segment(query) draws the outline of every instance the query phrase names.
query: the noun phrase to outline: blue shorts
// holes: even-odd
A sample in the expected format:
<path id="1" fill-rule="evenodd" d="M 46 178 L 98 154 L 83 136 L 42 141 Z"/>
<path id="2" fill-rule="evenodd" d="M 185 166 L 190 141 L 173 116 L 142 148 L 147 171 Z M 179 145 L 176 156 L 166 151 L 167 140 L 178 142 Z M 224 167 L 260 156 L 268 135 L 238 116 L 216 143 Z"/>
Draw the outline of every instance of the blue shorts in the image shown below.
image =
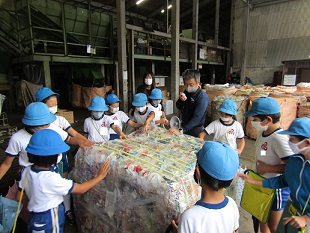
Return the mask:
<path id="1" fill-rule="evenodd" d="M 46 211 L 37 213 L 33 212 L 30 212 L 30 214 L 28 226 L 28 233 L 36 232 L 40 232 L 49 233 L 56 232 L 63 233 L 64 231 L 65 217 L 63 204 L 58 205 L 58 216 L 56 213 L 56 208 L 50 209 Z M 54 226 L 55 230 L 53 231 Z"/>
<path id="2" fill-rule="evenodd" d="M 272 205 L 271 210 L 275 211 L 279 210 L 283 210 L 284 209 L 287 202 L 289 198 L 290 193 L 290 189 L 287 187 L 288 188 L 276 189 L 275 193 L 275 197 Z"/>
<path id="3" fill-rule="evenodd" d="M 110 134 L 110 139 L 108 140 L 120 139 L 120 136 L 117 134 Z"/>

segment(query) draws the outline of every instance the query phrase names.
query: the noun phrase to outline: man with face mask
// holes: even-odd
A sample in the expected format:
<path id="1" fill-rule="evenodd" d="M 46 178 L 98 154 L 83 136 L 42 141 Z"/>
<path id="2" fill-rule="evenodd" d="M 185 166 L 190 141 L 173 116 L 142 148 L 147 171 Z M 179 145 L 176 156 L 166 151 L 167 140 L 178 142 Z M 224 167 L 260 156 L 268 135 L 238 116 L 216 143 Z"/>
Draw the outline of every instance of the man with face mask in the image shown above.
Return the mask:
<path id="1" fill-rule="evenodd" d="M 275 99 L 268 97 L 260 97 L 254 101 L 250 110 L 243 115 L 246 117 L 252 117 L 251 123 L 259 132 L 257 136 L 256 143 L 255 152 L 256 172 L 267 178 L 275 177 L 283 173 L 287 159 L 294 154 L 290 148 L 288 142 L 288 137 L 279 133 L 283 131 L 280 126 L 280 120 L 281 116 L 279 103 Z M 278 225 L 290 193 L 289 188 L 284 188 L 280 189 L 276 189 L 276 195 L 271 210 L 270 217 L 266 225 L 260 222 L 260 230 L 262 233 L 269 232 L 275 232 Z"/>
<path id="2" fill-rule="evenodd" d="M 200 75 L 199 71 L 195 70 L 187 69 L 189 70 L 184 71 L 182 75 L 186 89 L 183 94 L 181 91 L 179 98 L 176 103 L 176 107 L 181 110 L 182 116 L 182 129 L 183 133 L 193 136 L 198 137 L 200 133 L 205 129 L 203 128 L 207 112 L 207 107 L 209 102 L 209 98 L 205 91 L 200 88 Z M 172 133 L 173 131 L 176 129 L 172 129 Z"/>

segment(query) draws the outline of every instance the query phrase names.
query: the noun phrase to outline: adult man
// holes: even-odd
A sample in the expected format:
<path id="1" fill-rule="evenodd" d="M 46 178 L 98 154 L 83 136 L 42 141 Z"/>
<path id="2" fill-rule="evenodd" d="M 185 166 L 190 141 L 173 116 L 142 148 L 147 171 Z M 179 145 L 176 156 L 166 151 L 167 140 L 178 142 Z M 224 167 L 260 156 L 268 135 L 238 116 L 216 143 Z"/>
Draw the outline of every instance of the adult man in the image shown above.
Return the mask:
<path id="1" fill-rule="evenodd" d="M 189 69 L 184 71 L 182 75 L 186 89 L 184 92 L 180 92 L 180 97 L 176 103 L 176 107 L 181 110 L 182 116 L 182 130 L 184 134 L 186 134 L 197 137 L 202 132 L 206 116 L 208 103 L 209 102 L 209 98 L 205 91 L 201 90 L 200 85 L 200 75 L 199 71 Z M 172 128 L 171 132 L 175 131 Z"/>

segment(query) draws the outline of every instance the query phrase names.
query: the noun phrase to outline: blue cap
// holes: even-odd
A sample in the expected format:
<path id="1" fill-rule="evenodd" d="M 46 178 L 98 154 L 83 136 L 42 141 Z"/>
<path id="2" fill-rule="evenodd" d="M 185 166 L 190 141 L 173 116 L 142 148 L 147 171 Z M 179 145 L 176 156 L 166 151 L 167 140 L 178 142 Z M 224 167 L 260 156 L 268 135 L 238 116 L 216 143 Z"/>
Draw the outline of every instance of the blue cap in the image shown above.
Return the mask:
<path id="1" fill-rule="evenodd" d="M 90 105 L 89 105 L 88 109 L 94 111 L 107 111 L 109 109 L 106 104 L 104 98 L 100 96 L 95 96 L 91 101 Z"/>
<path id="2" fill-rule="evenodd" d="M 38 89 L 36 93 L 35 94 L 35 98 L 37 102 L 40 102 L 46 98 L 51 96 L 53 95 L 57 95 L 55 96 L 59 97 L 59 94 L 54 92 L 50 89 L 46 87 L 41 87 L 43 88 Z"/>
<path id="3" fill-rule="evenodd" d="M 281 131 L 280 130 L 279 134 L 283 134 L 295 136 L 302 136 L 308 138 L 310 138 L 310 118 L 305 117 L 303 118 L 296 118 L 291 124 L 287 130 Z"/>
<path id="4" fill-rule="evenodd" d="M 147 96 L 143 93 L 139 93 L 135 95 L 133 100 L 132 105 L 136 107 L 140 107 L 144 106 L 147 102 Z"/>
<path id="5" fill-rule="evenodd" d="M 203 146 L 197 153 L 197 157 L 198 163 L 204 171 L 214 178 L 220 180 L 225 181 L 232 180 L 237 172 L 239 165 L 239 158 L 237 153 L 234 149 L 227 145 L 219 142 L 207 141 Z"/>
<path id="6" fill-rule="evenodd" d="M 106 103 L 106 104 L 110 105 L 115 103 L 117 102 L 121 102 L 123 101 L 119 100 L 118 96 L 114 94 L 108 94 L 105 99 Z"/>
<path id="7" fill-rule="evenodd" d="M 280 113 L 280 106 L 278 102 L 274 99 L 270 97 L 261 97 L 253 101 L 252 106 L 250 110 L 243 115 L 246 117 L 260 115 L 269 115 L 273 114 Z"/>
<path id="8" fill-rule="evenodd" d="M 221 112 L 223 112 L 230 115 L 237 115 L 238 111 L 237 113 L 237 107 L 236 103 L 233 100 L 227 99 L 225 100 L 224 100 L 220 107 L 217 110 Z"/>
<path id="9" fill-rule="evenodd" d="M 49 124 L 55 121 L 56 120 L 56 116 L 55 115 L 51 113 L 46 104 L 45 104 L 41 102 L 33 102 L 26 107 L 24 117 L 23 115 L 22 121 L 25 125 L 32 126 L 39 126 Z"/>
<path id="10" fill-rule="evenodd" d="M 43 129 L 34 133 L 31 138 L 27 147 L 26 146 L 26 151 L 34 155 L 39 156 L 49 156 L 53 155 L 60 154 L 69 150 L 70 148 L 62 139 L 60 135 L 56 132 L 50 129 Z"/>
<path id="11" fill-rule="evenodd" d="M 164 98 L 162 94 L 162 91 L 160 89 L 156 88 L 155 88 L 151 91 L 151 95 L 147 98 L 152 99 L 162 99 Z"/>

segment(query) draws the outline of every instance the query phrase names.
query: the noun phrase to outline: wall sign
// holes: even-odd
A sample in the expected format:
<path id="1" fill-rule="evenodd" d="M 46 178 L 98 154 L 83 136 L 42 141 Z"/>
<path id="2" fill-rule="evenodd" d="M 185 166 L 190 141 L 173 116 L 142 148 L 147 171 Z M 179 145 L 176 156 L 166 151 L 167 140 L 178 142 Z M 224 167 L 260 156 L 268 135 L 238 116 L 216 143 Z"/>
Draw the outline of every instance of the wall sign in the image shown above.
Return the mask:
<path id="1" fill-rule="evenodd" d="M 296 75 L 284 75 L 283 80 L 283 85 L 295 85 L 296 81 Z"/>

